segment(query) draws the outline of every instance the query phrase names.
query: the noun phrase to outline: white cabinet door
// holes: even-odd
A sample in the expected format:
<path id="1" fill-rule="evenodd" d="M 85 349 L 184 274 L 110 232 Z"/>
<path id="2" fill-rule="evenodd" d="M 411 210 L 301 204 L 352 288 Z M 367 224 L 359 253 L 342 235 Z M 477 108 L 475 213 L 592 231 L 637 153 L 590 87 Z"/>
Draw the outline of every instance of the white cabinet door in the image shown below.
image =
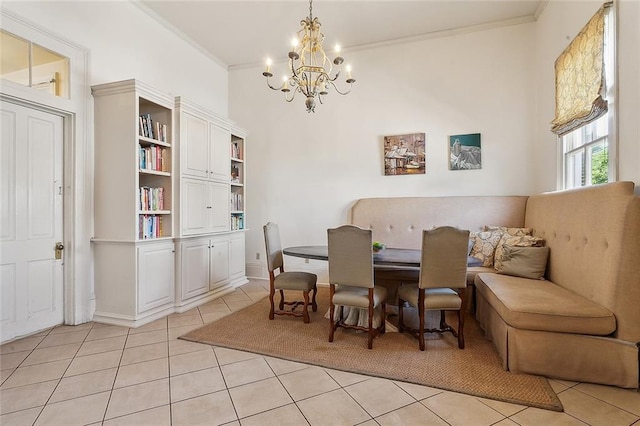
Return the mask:
<path id="1" fill-rule="evenodd" d="M 209 162 L 209 130 L 207 121 L 184 112 L 181 118 L 181 172 L 186 175 L 190 175 L 195 177 L 208 178 L 210 169 Z"/>
<path id="2" fill-rule="evenodd" d="M 225 238 L 211 239 L 210 260 L 210 291 L 225 284 L 229 278 L 229 240 Z"/>
<path id="3" fill-rule="evenodd" d="M 212 124 L 210 126 L 210 173 L 209 177 L 212 179 L 228 182 L 230 181 L 230 156 L 231 136 L 230 131 L 221 128 Z"/>
<path id="4" fill-rule="evenodd" d="M 184 178 L 182 185 L 182 198 L 181 209 L 182 235 L 194 235 L 209 232 L 211 224 L 211 220 L 213 207 L 211 203 L 211 196 L 208 182 L 194 179 L 190 179 Z"/>
<path id="5" fill-rule="evenodd" d="M 245 242 L 244 233 L 239 237 L 235 237 L 231 238 L 230 243 L 230 275 L 232 278 L 238 276 L 245 276 Z"/>
<path id="6" fill-rule="evenodd" d="M 199 239 L 181 242 L 180 248 L 181 286 L 180 298 L 183 300 L 205 293 L 209 291 L 209 271 L 210 243 L 209 239 Z"/>
<path id="7" fill-rule="evenodd" d="M 212 182 L 210 184 L 211 204 L 211 226 L 210 230 L 213 232 L 229 231 L 230 227 L 230 190 L 228 184 L 224 184 Z"/>
<path id="8" fill-rule="evenodd" d="M 161 242 L 153 244 L 146 244 L 138 247 L 138 313 L 167 304 L 173 304 L 174 298 L 174 246 L 173 242 Z"/>

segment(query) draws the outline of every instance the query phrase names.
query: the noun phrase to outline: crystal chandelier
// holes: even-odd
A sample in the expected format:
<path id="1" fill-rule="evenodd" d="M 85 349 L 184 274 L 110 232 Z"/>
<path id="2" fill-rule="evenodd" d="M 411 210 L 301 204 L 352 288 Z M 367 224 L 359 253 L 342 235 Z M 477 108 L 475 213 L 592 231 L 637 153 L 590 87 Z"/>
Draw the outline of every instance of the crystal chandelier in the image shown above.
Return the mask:
<path id="1" fill-rule="evenodd" d="M 355 81 L 351 74 L 351 67 L 346 64 L 348 90 L 342 92 L 336 85 L 340 72 L 339 68 L 345 59 L 340 56 L 340 47 L 336 44 L 335 51 L 335 58 L 331 61 L 327 56 L 322 46 L 324 35 L 320 30 L 321 24 L 318 19 L 312 16 L 312 0 L 309 0 L 309 16 L 300 22 L 302 27 L 293 40 L 292 50 L 288 53 L 289 61 L 289 75 L 284 75 L 282 85 L 275 87 L 271 84 L 270 79 L 273 75 L 271 71 L 271 60 L 267 59 L 266 69 L 262 74 L 266 77 L 268 87 L 274 90 L 278 90 L 284 93 L 286 102 L 291 102 L 299 91 L 306 97 L 305 104 L 308 112 L 314 112 L 316 96 L 321 104 L 324 97 L 332 89 L 339 94 L 344 95 L 350 93 L 352 85 Z M 334 64 L 337 70 L 332 77 Z"/>

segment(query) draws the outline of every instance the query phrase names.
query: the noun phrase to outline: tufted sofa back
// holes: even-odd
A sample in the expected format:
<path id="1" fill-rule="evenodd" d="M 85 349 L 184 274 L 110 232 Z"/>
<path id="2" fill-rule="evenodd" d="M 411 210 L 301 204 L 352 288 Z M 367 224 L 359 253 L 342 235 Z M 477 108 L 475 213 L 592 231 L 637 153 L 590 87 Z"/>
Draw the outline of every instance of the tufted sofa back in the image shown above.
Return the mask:
<path id="1" fill-rule="evenodd" d="M 477 232 L 485 225 L 499 225 L 511 227 L 522 227 L 524 223 L 526 201 L 528 197 L 524 196 L 454 196 L 450 197 L 415 197 L 371 198 L 359 199 L 351 209 L 351 223 L 366 229 L 372 229 L 373 240 L 385 243 L 387 247 L 421 249 L 422 231 L 446 225 Z"/>
<path id="2" fill-rule="evenodd" d="M 550 248 L 550 256 L 546 275 L 548 279 L 605 307 L 615 313 L 617 324 L 616 337 L 633 342 L 640 342 L 640 197 L 633 196 L 634 186 L 633 182 L 616 182 L 608 184 L 531 196 L 527 202 L 525 226 L 532 227 L 534 235 L 543 237 Z"/>

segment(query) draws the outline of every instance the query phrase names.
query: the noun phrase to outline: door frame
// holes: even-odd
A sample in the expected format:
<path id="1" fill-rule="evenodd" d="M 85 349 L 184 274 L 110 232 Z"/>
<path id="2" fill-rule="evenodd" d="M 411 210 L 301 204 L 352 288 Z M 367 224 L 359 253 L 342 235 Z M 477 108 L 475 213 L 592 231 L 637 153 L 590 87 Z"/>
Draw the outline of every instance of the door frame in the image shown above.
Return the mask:
<path id="1" fill-rule="evenodd" d="M 93 176 L 94 172 L 93 159 L 93 143 L 90 108 L 92 101 L 88 83 L 88 50 L 58 36 L 12 12 L 5 9 L 0 9 L 1 28 L 69 58 L 70 64 L 70 98 L 56 97 L 10 81 L 2 80 L 0 87 L 0 98 L 4 101 L 14 103 L 28 108 L 40 110 L 63 117 L 63 236 L 64 250 L 63 279 L 64 295 L 63 299 L 65 324 L 74 325 L 90 321 L 95 310 L 95 303 L 93 269 L 93 259 L 90 240 L 93 234 Z"/>

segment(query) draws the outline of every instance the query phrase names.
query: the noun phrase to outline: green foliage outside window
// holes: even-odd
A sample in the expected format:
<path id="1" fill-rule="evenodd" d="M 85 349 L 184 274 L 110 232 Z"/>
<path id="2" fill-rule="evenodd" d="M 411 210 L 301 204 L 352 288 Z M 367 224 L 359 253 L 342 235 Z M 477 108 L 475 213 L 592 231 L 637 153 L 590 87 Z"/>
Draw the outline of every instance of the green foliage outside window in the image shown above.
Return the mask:
<path id="1" fill-rule="evenodd" d="M 591 184 L 599 184 L 608 182 L 608 149 L 604 149 L 592 155 L 592 168 L 591 172 L 592 180 Z"/>

